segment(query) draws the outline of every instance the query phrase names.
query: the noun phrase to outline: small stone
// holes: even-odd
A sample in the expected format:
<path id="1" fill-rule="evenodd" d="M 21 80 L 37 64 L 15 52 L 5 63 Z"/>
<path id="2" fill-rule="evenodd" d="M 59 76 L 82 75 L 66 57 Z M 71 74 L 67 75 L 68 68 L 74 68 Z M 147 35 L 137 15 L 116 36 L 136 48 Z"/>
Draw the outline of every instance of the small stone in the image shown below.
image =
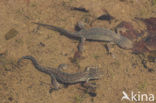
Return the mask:
<path id="1" fill-rule="evenodd" d="M 9 30 L 5 35 L 5 39 L 8 40 L 14 37 L 18 34 L 18 31 L 13 28 L 14 29 Z"/>
<path id="2" fill-rule="evenodd" d="M 45 47 L 45 44 L 41 42 L 40 41 L 40 46 Z"/>
<path id="3" fill-rule="evenodd" d="M 8 98 L 9 101 L 13 101 L 13 98 L 11 97 Z"/>
<path id="4" fill-rule="evenodd" d="M 148 72 L 154 72 L 154 71 L 151 67 L 150 69 L 149 67 Z"/>

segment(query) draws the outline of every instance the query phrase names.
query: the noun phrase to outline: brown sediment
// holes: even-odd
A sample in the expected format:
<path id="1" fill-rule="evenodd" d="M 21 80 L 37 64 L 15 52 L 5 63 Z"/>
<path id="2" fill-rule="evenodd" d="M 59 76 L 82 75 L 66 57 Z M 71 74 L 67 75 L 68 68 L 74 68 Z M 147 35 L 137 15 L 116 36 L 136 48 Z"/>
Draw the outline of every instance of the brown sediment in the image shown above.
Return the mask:
<path id="1" fill-rule="evenodd" d="M 72 58 L 77 49 L 78 41 L 70 39 L 64 36 L 60 35 L 57 32 L 41 28 L 36 32 L 33 31 L 38 27 L 30 22 L 42 22 L 44 23 L 58 25 L 68 30 L 74 31 L 75 24 L 79 21 L 84 21 L 87 23 L 93 18 L 101 16 L 104 12 L 103 10 L 105 9 L 118 21 L 112 20 L 111 25 L 109 22 L 100 20 L 95 21 L 92 25 L 94 27 L 104 27 L 110 29 L 116 27 L 116 25 L 123 21 L 127 21 L 138 27 L 142 29 L 143 23 L 141 25 L 133 20 L 136 16 L 142 18 L 147 18 L 152 16 L 156 16 L 156 14 L 151 12 L 156 8 L 150 4 L 150 0 L 135 0 L 132 2 L 129 0 L 125 0 L 122 2 L 119 0 L 83 0 L 83 2 L 79 0 L 9 0 L 1 0 L 0 5 L 0 21 L 1 19 L 0 26 L 1 30 L 0 31 L 0 102 L 5 103 L 54 103 L 52 102 L 61 103 L 91 103 L 93 98 L 77 89 L 78 85 L 72 85 L 67 88 L 59 89 L 61 90 L 49 94 L 48 89 L 49 91 L 50 78 L 45 74 L 39 72 L 27 61 L 23 61 L 23 66 L 19 68 L 16 68 L 16 61 L 22 56 L 27 55 L 31 55 L 37 57 L 40 64 L 44 66 L 56 67 L 60 64 L 64 63 L 70 65 L 69 69 L 63 71 L 71 73 L 78 71 L 77 67 L 68 59 Z M 155 78 L 156 78 L 155 72 L 148 72 L 143 66 L 139 57 L 133 54 L 131 54 L 131 50 L 127 50 L 121 49 L 117 46 L 112 44 L 110 47 L 111 52 L 114 57 L 108 55 L 104 47 L 103 48 L 104 42 L 94 42 L 86 41 L 85 46 L 85 51 L 83 55 L 85 59 L 79 61 L 79 65 L 81 70 L 87 66 L 97 66 L 106 73 L 103 78 L 99 80 L 95 81 L 97 85 L 96 91 L 96 95 L 94 98 L 94 103 L 121 103 L 122 91 L 128 92 L 128 95 L 132 91 L 136 92 L 156 94 L 156 82 Z M 18 35 L 8 40 L 5 40 L 5 35 L 11 28 L 18 30 Z M 74 11 L 68 7 L 74 7 L 75 5 L 79 5 L 88 9 L 90 14 Z M 152 62 L 146 64 L 155 70 L 156 64 Z M 146 45 L 148 49 L 153 47 L 150 40 Z M 134 38 L 140 36 L 135 34 L 129 37 Z M 153 51 L 150 56 L 156 55 L 154 51 Z M 26 1 L 29 1 L 29 5 L 27 5 Z M 126 33 L 127 37 L 130 36 Z M 148 30 L 154 30 L 153 28 Z M 137 47 L 141 49 L 141 46 Z"/>

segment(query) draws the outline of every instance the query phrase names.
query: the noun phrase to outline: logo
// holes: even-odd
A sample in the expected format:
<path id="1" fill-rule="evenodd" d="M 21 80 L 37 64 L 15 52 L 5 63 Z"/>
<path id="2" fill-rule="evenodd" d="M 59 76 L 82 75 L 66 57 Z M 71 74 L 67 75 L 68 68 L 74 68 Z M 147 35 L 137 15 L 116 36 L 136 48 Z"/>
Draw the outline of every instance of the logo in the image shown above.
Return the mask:
<path id="1" fill-rule="evenodd" d="M 151 101 L 149 102 L 156 100 L 154 98 L 154 94 L 141 94 L 140 92 L 136 93 L 135 94 L 132 90 L 131 95 L 129 95 L 124 91 L 122 92 L 123 96 L 121 100 L 121 101 L 125 100 L 132 101 L 137 101 L 135 102 L 139 101 L 137 102 L 143 101 L 141 102 L 146 101 Z"/>

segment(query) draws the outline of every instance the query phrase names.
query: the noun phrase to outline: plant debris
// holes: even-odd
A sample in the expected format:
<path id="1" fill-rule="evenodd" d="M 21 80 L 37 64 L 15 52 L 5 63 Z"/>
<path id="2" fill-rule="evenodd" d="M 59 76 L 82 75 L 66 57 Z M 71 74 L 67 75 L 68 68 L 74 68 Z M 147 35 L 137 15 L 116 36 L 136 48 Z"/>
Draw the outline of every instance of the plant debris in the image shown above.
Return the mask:
<path id="1" fill-rule="evenodd" d="M 88 12 L 90 11 L 82 7 L 72 7 L 71 10 L 75 10 L 83 12 Z"/>
<path id="2" fill-rule="evenodd" d="M 134 18 L 142 21 L 146 24 L 148 32 L 154 34 L 152 33 L 156 33 L 156 18 L 155 17 L 147 18 L 148 19 L 139 18 L 135 17 L 137 18 Z"/>
<path id="3" fill-rule="evenodd" d="M 118 25 L 117 26 L 116 28 L 122 28 L 126 29 L 123 31 L 122 29 L 120 32 L 121 35 L 126 37 L 129 38 L 129 39 L 134 41 L 135 40 L 139 38 L 137 37 L 141 37 L 143 35 L 143 31 L 141 32 L 139 32 L 133 28 L 133 25 L 129 22 L 124 21 L 122 22 Z"/>

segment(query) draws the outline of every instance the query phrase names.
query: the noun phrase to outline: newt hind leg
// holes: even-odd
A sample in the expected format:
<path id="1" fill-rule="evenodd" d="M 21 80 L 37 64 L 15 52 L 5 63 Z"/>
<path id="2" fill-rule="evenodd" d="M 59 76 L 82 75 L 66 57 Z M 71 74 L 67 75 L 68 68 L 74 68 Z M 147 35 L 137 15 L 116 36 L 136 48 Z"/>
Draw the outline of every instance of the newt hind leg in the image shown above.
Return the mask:
<path id="1" fill-rule="evenodd" d="M 58 82 L 53 74 L 51 74 L 51 84 L 50 88 L 49 93 L 51 93 L 56 90 L 59 90 L 60 88 L 60 86 L 59 82 Z"/>

